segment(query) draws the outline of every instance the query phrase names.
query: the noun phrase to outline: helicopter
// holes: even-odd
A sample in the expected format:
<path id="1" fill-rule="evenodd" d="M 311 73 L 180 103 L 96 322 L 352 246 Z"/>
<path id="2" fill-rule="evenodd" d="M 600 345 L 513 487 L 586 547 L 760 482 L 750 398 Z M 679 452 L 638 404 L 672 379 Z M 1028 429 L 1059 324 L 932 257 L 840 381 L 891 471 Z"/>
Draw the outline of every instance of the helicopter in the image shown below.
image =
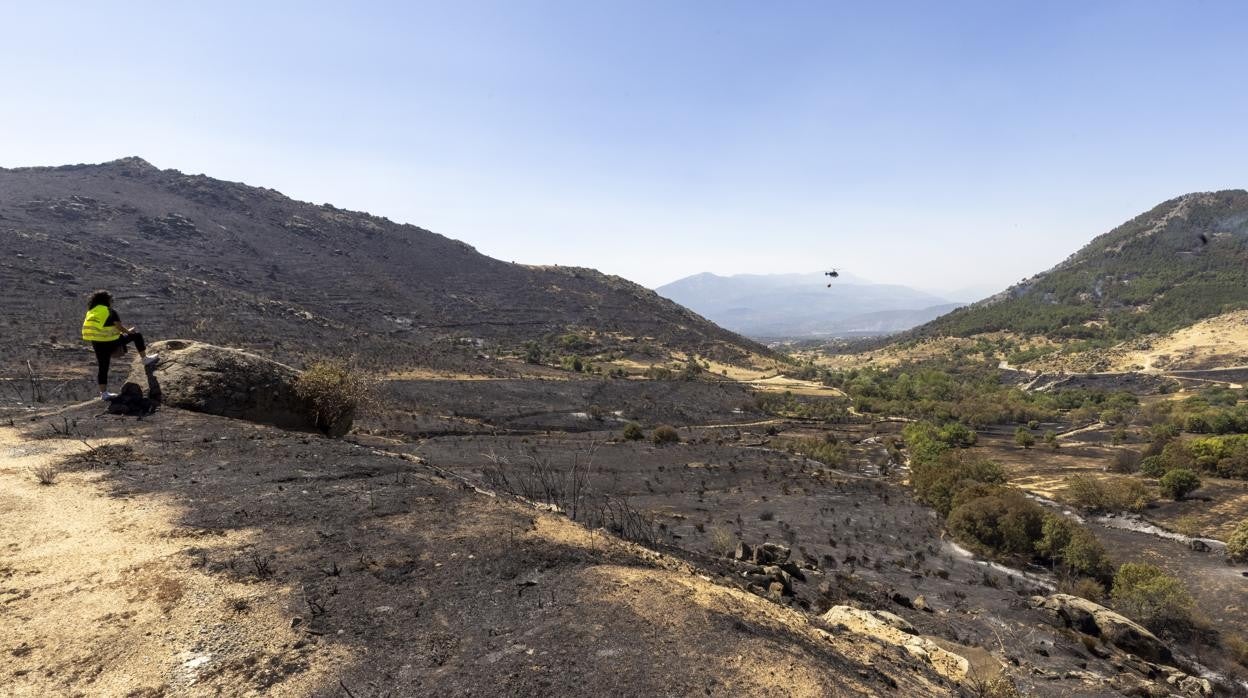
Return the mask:
<path id="1" fill-rule="evenodd" d="M 831 278 L 835 278 L 839 277 L 839 271 L 835 269 L 826 272 L 824 272 L 824 275 Z M 827 285 L 828 289 L 832 287 L 832 283 L 828 283 Z"/>

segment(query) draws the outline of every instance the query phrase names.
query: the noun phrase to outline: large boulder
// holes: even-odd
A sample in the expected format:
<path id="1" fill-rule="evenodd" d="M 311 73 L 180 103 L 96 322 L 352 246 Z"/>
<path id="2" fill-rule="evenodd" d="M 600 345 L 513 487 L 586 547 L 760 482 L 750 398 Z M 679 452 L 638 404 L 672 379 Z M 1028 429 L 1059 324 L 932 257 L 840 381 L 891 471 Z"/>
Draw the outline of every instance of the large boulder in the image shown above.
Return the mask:
<path id="1" fill-rule="evenodd" d="M 139 364 L 133 370 L 127 381 L 149 385 L 149 396 L 162 404 L 199 412 L 263 423 L 294 430 L 318 431 L 332 437 L 343 436 L 351 427 L 353 414 L 348 413 L 329 423 L 320 418 L 312 402 L 297 395 L 295 384 L 300 372 L 291 367 L 248 352 L 189 340 L 169 340 L 152 344 L 147 350 L 160 353 L 160 361 L 153 367 L 146 368 Z"/>
<path id="2" fill-rule="evenodd" d="M 1068 594 L 1054 594 L 1046 597 L 1032 597 L 1031 605 L 1044 611 L 1055 624 L 1071 628 L 1083 633 L 1097 637 L 1126 651 L 1140 656 L 1153 662 L 1169 662 L 1172 658 L 1171 651 L 1164 643 L 1146 628 L 1114 611 L 1088 600 Z"/>
<path id="3" fill-rule="evenodd" d="M 960 681 L 966 678 L 970 670 L 969 659 L 947 650 L 931 639 L 918 635 L 914 627 L 901 617 L 885 611 L 856 609 L 848 606 L 838 605 L 831 608 L 821 616 L 823 621 L 834 627 L 842 628 L 849 632 L 872 638 L 883 643 L 899 647 L 911 655 L 930 664 L 938 674 L 955 681 Z"/>

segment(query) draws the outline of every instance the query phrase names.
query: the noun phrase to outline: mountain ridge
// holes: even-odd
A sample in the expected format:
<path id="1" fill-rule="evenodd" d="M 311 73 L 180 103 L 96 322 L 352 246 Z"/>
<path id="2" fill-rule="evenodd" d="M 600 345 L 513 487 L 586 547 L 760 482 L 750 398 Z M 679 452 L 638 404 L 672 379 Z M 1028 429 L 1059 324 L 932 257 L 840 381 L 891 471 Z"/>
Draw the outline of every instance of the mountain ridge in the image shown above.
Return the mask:
<path id="1" fill-rule="evenodd" d="M 1005 331 L 1083 340 L 1122 341 L 1146 334 L 1167 331 L 1248 305 L 1248 190 L 1234 189 L 1211 192 L 1194 192 L 1170 199 L 1098 236 L 1052 268 L 1032 276 L 999 293 L 948 314 L 910 331 L 907 336 L 969 336 L 986 332 Z"/>
<path id="2" fill-rule="evenodd" d="M 155 336 L 195 336 L 286 354 L 324 348 L 340 353 L 366 353 L 388 363 L 418 362 L 466 352 L 444 350 L 460 338 L 507 348 L 576 331 L 598 332 L 617 341 L 726 358 L 771 352 L 632 282 L 586 268 L 513 264 L 490 258 L 462 241 L 376 215 L 298 201 L 275 190 L 157 167 L 133 155 L 104 163 L 0 169 L 0 253 L 0 280 L 11 292 L 13 317 L 38 336 L 68 336 L 79 321 L 81 300 L 95 287 L 115 288 L 128 323 L 136 319 Z"/>

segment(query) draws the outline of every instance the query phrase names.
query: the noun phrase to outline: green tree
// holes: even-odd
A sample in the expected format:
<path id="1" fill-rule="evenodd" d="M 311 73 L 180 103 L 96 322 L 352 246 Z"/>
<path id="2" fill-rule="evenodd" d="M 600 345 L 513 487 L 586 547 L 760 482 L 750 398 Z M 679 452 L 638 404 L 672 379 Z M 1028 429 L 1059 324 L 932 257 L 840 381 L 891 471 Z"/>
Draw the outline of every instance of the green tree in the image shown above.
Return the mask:
<path id="1" fill-rule="evenodd" d="M 1108 578 L 1112 570 L 1112 566 L 1104 547 L 1088 529 L 1079 527 L 1074 530 L 1070 540 L 1062 551 L 1062 562 L 1069 570 L 1082 575 L 1094 578 Z"/>
<path id="2" fill-rule="evenodd" d="M 1049 513 L 1045 515 L 1042 527 L 1040 539 L 1036 542 L 1036 551 L 1039 556 L 1055 564 L 1061 561 L 1062 553 L 1071 540 L 1076 524 L 1060 514 Z"/>
<path id="3" fill-rule="evenodd" d="M 1163 495 L 1177 501 L 1183 500 L 1186 496 L 1200 487 L 1202 483 L 1200 477 L 1194 472 L 1186 468 L 1176 468 L 1169 471 L 1162 476 L 1159 484 Z"/>
<path id="4" fill-rule="evenodd" d="M 1036 440 L 1030 431 L 1024 425 L 1017 428 L 1015 435 L 1015 443 L 1019 446 L 1025 449 L 1029 449 L 1035 444 Z"/>

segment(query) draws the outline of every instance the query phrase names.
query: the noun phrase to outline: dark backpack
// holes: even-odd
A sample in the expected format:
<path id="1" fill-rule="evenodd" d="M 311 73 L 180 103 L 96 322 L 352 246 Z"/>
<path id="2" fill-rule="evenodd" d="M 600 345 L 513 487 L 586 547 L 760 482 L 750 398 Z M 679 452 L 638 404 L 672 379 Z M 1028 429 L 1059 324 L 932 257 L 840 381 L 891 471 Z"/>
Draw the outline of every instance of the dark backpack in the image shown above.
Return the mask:
<path id="1" fill-rule="evenodd" d="M 143 416 L 153 413 L 156 408 L 156 403 L 144 396 L 141 388 L 137 383 L 129 382 L 123 385 L 120 392 L 110 403 L 107 411 L 111 414 L 134 416 Z"/>

